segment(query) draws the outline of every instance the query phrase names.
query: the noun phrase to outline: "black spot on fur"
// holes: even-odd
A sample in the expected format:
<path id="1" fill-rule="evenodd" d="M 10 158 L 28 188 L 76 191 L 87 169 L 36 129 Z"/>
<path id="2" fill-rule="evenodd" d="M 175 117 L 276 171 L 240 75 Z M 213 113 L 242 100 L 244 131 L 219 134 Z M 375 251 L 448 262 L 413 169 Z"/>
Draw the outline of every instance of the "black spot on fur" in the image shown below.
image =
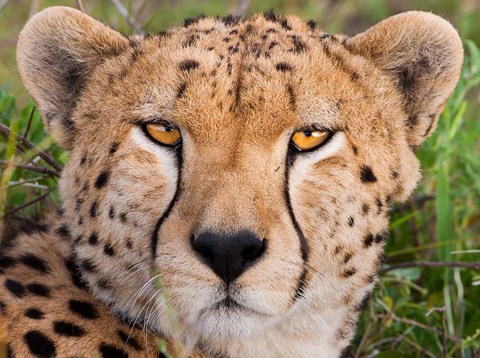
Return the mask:
<path id="1" fill-rule="evenodd" d="M 115 211 L 113 206 L 111 206 L 109 210 L 109 211 L 108 215 L 110 219 L 114 219 L 115 217 Z"/>
<path id="2" fill-rule="evenodd" d="M 138 343 L 139 342 L 122 331 L 118 330 L 117 333 L 117 334 L 122 341 L 126 344 L 132 347 L 136 350 L 138 351 L 142 349 L 141 345 Z"/>
<path id="3" fill-rule="evenodd" d="M 375 239 L 373 234 L 369 233 L 368 233 L 363 240 L 363 246 L 366 248 L 370 247 L 373 244 L 374 240 Z"/>
<path id="4" fill-rule="evenodd" d="M 357 271 L 357 269 L 353 267 L 348 269 L 347 269 L 343 271 L 342 276 L 346 278 L 353 276 Z"/>
<path id="5" fill-rule="evenodd" d="M 292 29 L 287 20 L 288 19 L 282 19 L 279 21 L 281 26 L 286 30 L 288 31 L 292 30 Z"/>
<path id="6" fill-rule="evenodd" d="M 26 289 L 32 294 L 43 297 L 49 297 L 50 295 L 50 289 L 46 286 L 42 284 L 34 283 L 26 285 Z"/>
<path id="7" fill-rule="evenodd" d="M 377 181 L 377 179 L 372 170 L 371 167 L 364 165 L 361 168 L 360 177 L 361 181 L 365 183 L 372 183 Z"/>
<path id="8" fill-rule="evenodd" d="M 53 321 L 53 326 L 54 332 L 58 334 L 63 336 L 74 337 L 80 337 L 84 335 L 85 331 L 80 327 L 71 322 L 63 321 L 55 321 L 54 323 Z"/>
<path id="9" fill-rule="evenodd" d="M 352 149 L 355 156 L 356 155 L 358 154 L 358 147 L 354 145 L 352 145 Z"/>
<path id="10" fill-rule="evenodd" d="M 105 186 L 107 183 L 109 179 L 110 173 L 107 171 L 102 171 L 97 178 L 95 182 L 95 186 L 98 190 L 99 189 Z"/>
<path id="11" fill-rule="evenodd" d="M 399 177 L 399 173 L 397 171 L 393 171 L 392 170 L 391 175 L 393 179 L 397 179 Z"/>
<path id="12" fill-rule="evenodd" d="M 74 258 L 70 258 L 65 260 L 65 264 L 67 269 L 70 273 L 72 282 L 75 286 L 81 289 L 86 289 L 86 285 L 84 283 L 81 279 L 81 276 L 75 263 L 73 259 Z"/>
<path id="13" fill-rule="evenodd" d="M 120 220 L 122 223 L 126 223 L 127 221 L 127 217 L 126 213 L 121 213 L 119 216 Z"/>
<path id="14" fill-rule="evenodd" d="M 55 230 L 55 233 L 59 235 L 61 238 L 65 239 L 69 239 L 70 237 L 70 231 L 67 225 L 68 224 L 63 223 L 62 225 Z"/>
<path id="15" fill-rule="evenodd" d="M 29 318 L 37 320 L 44 318 L 44 313 L 40 310 L 36 308 L 30 308 L 26 310 L 25 309 L 24 315 Z"/>
<path id="16" fill-rule="evenodd" d="M 91 260 L 87 259 L 82 259 L 80 262 L 80 268 L 85 271 L 88 272 L 94 272 L 96 268 L 94 264 Z"/>
<path id="17" fill-rule="evenodd" d="M 47 225 L 33 221 L 28 220 L 23 223 L 22 224 L 19 229 L 19 232 L 27 234 L 32 234 L 36 232 L 42 233 L 43 232 L 47 232 L 49 228 L 48 227 Z"/>
<path id="18" fill-rule="evenodd" d="M 356 312 L 360 312 L 364 310 L 367 306 L 369 302 L 371 297 L 370 292 L 368 292 L 363 298 L 354 308 Z"/>
<path id="19" fill-rule="evenodd" d="M 227 16 L 221 18 L 221 20 L 224 24 L 228 26 L 230 25 L 234 25 L 238 23 L 240 19 L 239 17 L 231 15 L 227 15 Z"/>
<path id="20" fill-rule="evenodd" d="M 44 273 L 49 273 L 50 271 L 49 267 L 48 266 L 45 261 L 32 254 L 27 254 L 20 257 L 19 261 L 25 265 L 39 272 Z"/>
<path id="21" fill-rule="evenodd" d="M 350 346 L 347 346 L 347 347 L 343 349 L 341 353 L 339 358 L 353 358 L 353 354 Z"/>
<path id="22" fill-rule="evenodd" d="M 109 256 L 113 256 L 114 255 L 114 251 L 113 247 L 109 244 L 105 244 L 103 248 L 103 252 L 107 255 Z"/>
<path id="23" fill-rule="evenodd" d="M 365 217 L 368 213 L 370 208 L 368 204 L 366 203 L 365 202 L 362 206 L 362 213 Z"/>
<path id="24" fill-rule="evenodd" d="M 97 310 L 94 305 L 90 303 L 85 301 L 75 300 L 70 300 L 68 304 L 69 305 L 69 309 L 72 313 L 73 312 L 83 318 L 88 319 L 95 319 L 99 317 L 100 316 Z"/>
<path id="25" fill-rule="evenodd" d="M 83 166 L 85 164 L 87 160 L 87 156 L 85 154 L 83 155 L 82 156 L 80 160 L 80 166 Z"/>
<path id="26" fill-rule="evenodd" d="M 98 243 L 98 235 L 94 232 L 92 233 L 91 233 L 88 239 L 88 243 L 91 245 L 97 245 Z"/>
<path id="27" fill-rule="evenodd" d="M 286 90 L 289 98 L 290 107 L 291 105 L 292 109 L 296 109 L 296 97 L 292 86 L 290 84 L 286 86 Z"/>
<path id="28" fill-rule="evenodd" d="M 116 153 L 118 149 L 119 145 L 119 143 L 118 142 L 114 142 L 111 147 L 109 151 L 109 154 L 112 155 Z"/>
<path id="29" fill-rule="evenodd" d="M 102 289 L 106 290 L 111 289 L 112 286 L 110 280 L 109 280 L 105 278 L 100 278 L 102 279 L 97 280 L 97 285 Z"/>
<path id="30" fill-rule="evenodd" d="M 382 212 L 383 204 L 382 200 L 380 198 L 376 198 L 377 214 L 380 214 Z"/>
<path id="31" fill-rule="evenodd" d="M 347 252 L 344 256 L 343 259 L 343 263 L 345 264 L 349 262 L 352 257 L 352 254 Z"/>
<path id="32" fill-rule="evenodd" d="M 53 342 L 41 332 L 34 330 L 25 334 L 23 338 L 31 353 L 38 357 L 46 358 L 55 357 L 56 353 L 55 347 Z"/>
<path id="33" fill-rule="evenodd" d="M 5 286 L 11 293 L 20 298 L 24 296 L 25 292 L 25 289 L 23 285 L 15 280 L 7 279 L 5 282 Z"/>
<path id="34" fill-rule="evenodd" d="M 297 54 L 304 52 L 306 50 L 306 46 L 304 42 L 299 39 L 299 37 L 294 35 L 292 38 L 294 49 L 293 47 L 293 52 Z"/>
<path id="35" fill-rule="evenodd" d="M 177 98 L 182 98 L 184 95 L 186 88 L 186 83 L 182 83 L 179 87 L 177 93 Z"/>
<path id="36" fill-rule="evenodd" d="M 376 243 L 381 243 L 386 241 L 388 237 L 388 232 L 383 232 L 376 235 L 375 234 L 374 241 Z"/>
<path id="37" fill-rule="evenodd" d="M 281 63 L 277 63 L 276 66 L 275 65 L 277 71 L 285 72 L 290 71 L 292 71 L 292 66 L 290 64 L 283 62 L 279 62 Z"/>
<path id="38" fill-rule="evenodd" d="M 0 268 L 4 269 L 9 268 L 15 266 L 16 262 L 16 260 L 8 256 L 6 256 L 2 254 L 1 256 L 0 254 Z"/>
<path id="39" fill-rule="evenodd" d="M 103 358 L 128 358 L 128 354 L 121 350 L 120 350 L 113 346 L 105 343 L 100 344 L 100 352 Z"/>
<path id="40" fill-rule="evenodd" d="M 199 67 L 199 62 L 194 60 L 185 60 L 181 62 L 180 61 L 179 68 L 182 71 L 189 71 L 195 69 Z"/>
<path id="41" fill-rule="evenodd" d="M 308 20 L 310 21 L 306 21 L 308 22 L 306 23 L 308 27 L 312 30 L 315 30 L 317 25 L 315 21 L 313 20 Z"/>
<path id="42" fill-rule="evenodd" d="M 193 18 L 185 18 L 183 22 L 184 27 L 188 27 L 196 23 L 200 20 L 205 18 L 205 15 L 202 14 L 198 16 Z"/>
<path id="43" fill-rule="evenodd" d="M 97 201 L 94 201 L 91 206 L 89 212 L 91 217 L 94 218 L 96 217 L 97 213 L 98 204 Z"/>
<path id="44" fill-rule="evenodd" d="M 128 249 L 132 249 L 133 247 L 132 242 L 129 240 L 126 241 L 126 246 Z"/>
<path id="45" fill-rule="evenodd" d="M 354 225 L 354 219 L 351 215 L 348 219 L 348 225 L 351 227 L 355 226 Z"/>
<path id="46" fill-rule="evenodd" d="M 198 35 L 193 35 L 192 33 L 183 44 L 183 47 L 189 47 L 195 45 L 199 37 Z"/>

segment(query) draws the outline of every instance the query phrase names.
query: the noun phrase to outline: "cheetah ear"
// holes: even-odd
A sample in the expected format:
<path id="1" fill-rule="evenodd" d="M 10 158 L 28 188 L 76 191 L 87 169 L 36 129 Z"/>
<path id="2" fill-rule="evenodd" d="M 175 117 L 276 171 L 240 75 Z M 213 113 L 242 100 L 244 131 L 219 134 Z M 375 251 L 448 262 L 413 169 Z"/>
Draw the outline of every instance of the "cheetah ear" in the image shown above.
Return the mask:
<path id="1" fill-rule="evenodd" d="M 439 116 L 448 98 L 454 89 L 459 79 L 463 58 L 463 50 L 461 41 L 457 32 L 449 22 L 431 13 L 412 11 L 393 16 L 381 22 L 362 33 L 346 41 L 345 46 L 354 53 L 370 59 L 381 69 L 393 77 L 404 98 L 404 106 L 407 116 L 407 138 L 411 146 L 417 146 L 435 130 Z"/>
<path id="2" fill-rule="evenodd" d="M 71 148 L 75 130 L 75 122 L 71 114 L 83 86 L 95 67 L 108 57 L 119 55 L 128 46 L 128 40 L 120 34 L 81 12 L 72 8 L 64 7 L 50 7 L 32 17 L 21 32 L 19 36 L 17 48 L 17 63 L 20 75 L 27 89 L 36 102 L 50 132 L 58 139 L 60 144 L 66 148 Z"/>

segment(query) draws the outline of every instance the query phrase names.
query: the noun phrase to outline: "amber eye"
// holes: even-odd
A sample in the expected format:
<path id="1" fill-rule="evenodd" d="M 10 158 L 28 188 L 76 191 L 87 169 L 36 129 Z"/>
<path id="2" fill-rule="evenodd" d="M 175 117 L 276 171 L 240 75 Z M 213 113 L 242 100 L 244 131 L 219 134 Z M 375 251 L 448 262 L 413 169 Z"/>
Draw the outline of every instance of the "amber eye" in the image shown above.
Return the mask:
<path id="1" fill-rule="evenodd" d="M 149 123 L 144 126 L 144 130 L 148 133 L 150 137 L 161 144 L 169 146 L 174 146 L 180 143 L 182 138 L 180 131 L 178 129 L 166 124 Z"/>
<path id="2" fill-rule="evenodd" d="M 290 142 L 294 149 L 300 152 L 309 151 L 315 149 L 325 143 L 325 141 L 331 136 L 331 132 L 327 131 L 317 130 L 302 130 L 293 134 Z"/>

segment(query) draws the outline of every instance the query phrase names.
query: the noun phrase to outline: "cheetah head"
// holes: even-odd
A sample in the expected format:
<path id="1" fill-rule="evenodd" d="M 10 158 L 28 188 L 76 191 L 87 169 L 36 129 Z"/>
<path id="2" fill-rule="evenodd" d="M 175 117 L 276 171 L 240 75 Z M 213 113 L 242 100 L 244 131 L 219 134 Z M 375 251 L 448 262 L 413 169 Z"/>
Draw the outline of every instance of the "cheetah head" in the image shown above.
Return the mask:
<path id="1" fill-rule="evenodd" d="M 389 204 L 407 199 L 419 179 L 419 166 L 413 151 L 435 128 L 440 114 L 459 77 L 462 60 L 462 46 L 456 31 L 447 21 L 429 13 L 411 12 L 391 17 L 355 37 L 329 35 L 299 18 L 268 13 L 241 20 L 231 17 L 188 20 L 184 25 L 153 36 L 125 37 L 75 9 L 54 7 L 35 15 L 21 33 L 18 45 L 18 66 L 25 85 L 37 103 L 49 130 L 71 155 L 60 182 L 64 218 L 74 238 L 72 251 L 91 292 L 112 307 L 112 311 L 161 335 L 180 338 L 184 344 L 201 346 L 207 352 L 258 352 L 259 347 L 289 355 L 338 354 L 351 340 L 361 301 L 370 293 L 381 262 L 382 245 L 387 235 Z"/>

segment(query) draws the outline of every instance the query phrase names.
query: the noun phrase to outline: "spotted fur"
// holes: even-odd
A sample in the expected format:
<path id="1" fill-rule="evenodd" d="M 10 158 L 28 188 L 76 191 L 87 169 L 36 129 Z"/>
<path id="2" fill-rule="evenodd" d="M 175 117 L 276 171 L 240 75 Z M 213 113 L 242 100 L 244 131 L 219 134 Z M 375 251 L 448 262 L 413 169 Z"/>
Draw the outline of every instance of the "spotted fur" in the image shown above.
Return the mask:
<path id="1" fill-rule="evenodd" d="M 10 353 L 18 357 L 93 357 L 156 357 L 159 337 L 167 339 L 169 352 L 178 356 L 221 357 L 332 357 L 347 354 L 359 311 L 372 290 L 377 272 L 382 263 L 382 248 L 387 236 L 390 204 L 406 200 L 419 180 L 419 167 L 413 151 L 435 128 L 440 113 L 459 77 L 463 51 L 457 32 L 444 20 L 429 13 L 411 12 L 395 16 L 354 37 L 324 34 L 312 21 L 266 13 L 243 19 L 232 17 L 186 19 L 183 25 L 157 35 L 125 37 L 82 13 L 69 8 L 51 7 L 32 17 L 20 35 L 17 55 L 20 74 L 52 133 L 71 156 L 59 184 L 62 200 L 62 215 L 47 214 L 44 222 L 4 243 L 1 256 L 0 297 L 2 315 L 7 318 Z M 233 241 L 261 239 L 262 245 L 236 278 L 209 263 L 198 244 L 200 237 L 216 240 L 227 249 Z M 324 146 L 307 153 L 294 152 L 288 143 L 294 131 L 312 126 L 334 132 Z M 146 121 L 165 120 L 179 128 L 184 139 L 180 147 L 168 148 L 152 141 L 141 128 Z"/>

